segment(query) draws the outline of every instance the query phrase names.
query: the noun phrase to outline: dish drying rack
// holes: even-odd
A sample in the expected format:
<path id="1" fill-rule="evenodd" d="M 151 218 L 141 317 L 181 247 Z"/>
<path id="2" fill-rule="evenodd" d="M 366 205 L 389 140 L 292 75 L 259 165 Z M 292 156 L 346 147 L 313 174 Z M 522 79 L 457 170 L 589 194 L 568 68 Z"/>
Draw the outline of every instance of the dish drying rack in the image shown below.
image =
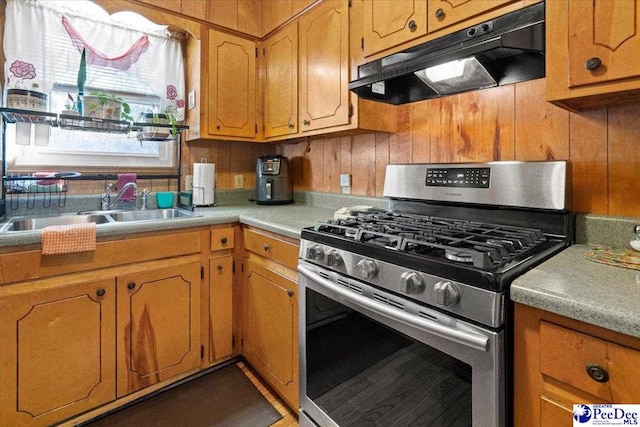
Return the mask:
<path id="1" fill-rule="evenodd" d="M 49 208 L 57 200 L 58 207 L 65 207 L 68 188 L 68 182 L 67 178 L 81 175 L 78 173 L 53 173 L 51 174 L 39 174 L 25 175 L 13 174 L 5 177 L 5 193 L 7 197 L 7 208 L 14 210 L 19 209 L 20 198 L 26 198 L 26 203 L 27 209 L 33 209 L 38 199 L 42 197 L 42 208 Z"/>

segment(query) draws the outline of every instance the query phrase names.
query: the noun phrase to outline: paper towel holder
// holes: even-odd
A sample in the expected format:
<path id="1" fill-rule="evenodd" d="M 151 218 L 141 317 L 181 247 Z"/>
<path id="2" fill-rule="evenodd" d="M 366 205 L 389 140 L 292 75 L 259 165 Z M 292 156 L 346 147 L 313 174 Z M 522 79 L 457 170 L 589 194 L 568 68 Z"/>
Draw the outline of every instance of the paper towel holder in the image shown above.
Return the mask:
<path id="1" fill-rule="evenodd" d="M 216 206 L 215 183 L 215 164 L 208 162 L 207 158 L 202 157 L 199 163 L 194 164 L 194 175 L 192 183 L 192 189 L 193 195 L 192 200 L 193 206 Z M 210 179 L 197 179 L 196 166 L 205 166 L 203 165 L 211 166 L 210 171 L 211 175 Z M 207 184 L 211 184 L 210 188 Z"/>
<path id="2" fill-rule="evenodd" d="M 216 198 L 215 192 L 215 188 L 212 188 L 213 194 L 213 203 L 209 204 L 197 204 L 192 202 L 193 206 L 200 207 L 207 207 L 216 206 L 215 198 Z M 201 192 L 202 196 L 203 197 L 199 200 L 204 200 L 205 198 L 205 191 L 206 187 L 202 187 L 194 186 L 193 189 L 194 194 L 197 191 Z M 196 197 L 192 197 L 192 201 L 197 199 Z"/>

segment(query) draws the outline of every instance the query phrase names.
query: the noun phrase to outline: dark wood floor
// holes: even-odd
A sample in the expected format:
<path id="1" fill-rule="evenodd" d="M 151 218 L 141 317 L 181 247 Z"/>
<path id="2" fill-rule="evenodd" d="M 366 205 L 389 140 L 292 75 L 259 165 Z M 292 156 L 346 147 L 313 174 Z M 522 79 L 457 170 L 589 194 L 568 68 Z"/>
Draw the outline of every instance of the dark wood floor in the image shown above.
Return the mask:
<path id="1" fill-rule="evenodd" d="M 282 416 L 283 418 L 276 422 L 270 427 L 297 427 L 299 426 L 297 414 L 292 411 L 276 393 L 272 391 L 270 387 L 265 383 L 251 367 L 242 362 L 238 362 L 237 365 L 245 374 L 263 395 Z"/>

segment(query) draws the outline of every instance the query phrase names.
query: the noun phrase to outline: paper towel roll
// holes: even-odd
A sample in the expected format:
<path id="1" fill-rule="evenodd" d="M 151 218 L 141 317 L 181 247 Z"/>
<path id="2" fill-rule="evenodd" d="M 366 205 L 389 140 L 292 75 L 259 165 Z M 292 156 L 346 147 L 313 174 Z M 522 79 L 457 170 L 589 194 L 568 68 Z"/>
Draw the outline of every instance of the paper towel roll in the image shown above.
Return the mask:
<path id="1" fill-rule="evenodd" d="M 214 204 L 215 172 L 215 164 L 211 163 L 193 163 L 193 204 L 197 206 L 209 206 Z"/>

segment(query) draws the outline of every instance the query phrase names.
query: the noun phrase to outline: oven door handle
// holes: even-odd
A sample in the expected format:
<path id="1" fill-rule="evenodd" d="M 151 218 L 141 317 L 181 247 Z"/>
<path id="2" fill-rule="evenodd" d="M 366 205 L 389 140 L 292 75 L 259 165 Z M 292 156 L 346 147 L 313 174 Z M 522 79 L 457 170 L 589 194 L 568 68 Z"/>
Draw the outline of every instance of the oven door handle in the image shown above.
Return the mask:
<path id="1" fill-rule="evenodd" d="M 489 346 L 489 340 L 487 337 L 454 327 L 427 320 L 417 316 L 395 308 L 381 304 L 371 299 L 343 288 L 340 286 L 316 273 L 308 267 L 302 264 L 298 264 L 298 272 L 312 281 L 321 285 L 334 294 L 340 296 L 356 305 L 385 317 L 396 319 L 401 322 L 417 329 L 478 350 L 487 351 Z"/>

